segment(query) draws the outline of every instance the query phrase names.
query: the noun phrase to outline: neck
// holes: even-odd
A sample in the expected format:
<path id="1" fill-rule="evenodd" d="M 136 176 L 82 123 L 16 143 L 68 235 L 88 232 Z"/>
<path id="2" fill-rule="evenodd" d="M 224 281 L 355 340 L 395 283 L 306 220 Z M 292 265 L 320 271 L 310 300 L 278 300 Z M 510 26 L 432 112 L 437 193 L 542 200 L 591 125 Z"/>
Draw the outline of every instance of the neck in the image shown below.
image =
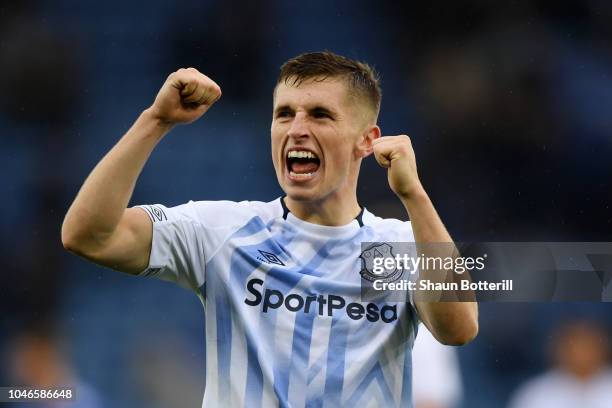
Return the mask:
<path id="1" fill-rule="evenodd" d="M 328 226 L 342 226 L 348 224 L 358 216 L 362 210 L 357 201 L 356 194 L 342 197 L 328 197 L 324 199 L 315 201 L 299 201 L 291 199 L 289 196 L 284 197 L 285 203 L 290 212 L 296 217 L 304 221 L 316 224 Z"/>

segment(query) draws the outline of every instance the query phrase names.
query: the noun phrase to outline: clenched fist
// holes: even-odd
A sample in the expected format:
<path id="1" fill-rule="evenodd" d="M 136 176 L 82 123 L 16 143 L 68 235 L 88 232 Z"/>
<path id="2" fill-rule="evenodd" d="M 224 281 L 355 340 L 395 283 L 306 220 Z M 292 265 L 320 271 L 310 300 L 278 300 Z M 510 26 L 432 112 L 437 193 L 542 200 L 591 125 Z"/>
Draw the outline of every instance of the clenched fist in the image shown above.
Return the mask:
<path id="1" fill-rule="evenodd" d="M 221 96 L 221 89 L 215 82 L 194 68 L 183 68 L 169 75 L 156 97 L 151 109 L 155 117 L 164 122 L 170 124 L 190 123 L 196 120 L 204 114 Z"/>
<path id="2" fill-rule="evenodd" d="M 389 184 L 394 193 L 401 199 L 406 199 L 423 189 L 418 176 L 414 151 L 409 137 L 405 135 L 397 136 L 386 136 L 374 140 L 372 146 L 375 157 L 378 163 L 383 167 L 388 168 L 388 178 Z"/>

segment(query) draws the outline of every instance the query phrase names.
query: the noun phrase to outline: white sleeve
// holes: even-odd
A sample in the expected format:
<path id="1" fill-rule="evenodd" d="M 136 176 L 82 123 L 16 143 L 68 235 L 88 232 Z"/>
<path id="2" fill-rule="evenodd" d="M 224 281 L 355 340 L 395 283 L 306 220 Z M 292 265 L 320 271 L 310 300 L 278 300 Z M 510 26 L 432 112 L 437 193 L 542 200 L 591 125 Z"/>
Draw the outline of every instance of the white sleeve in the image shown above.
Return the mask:
<path id="1" fill-rule="evenodd" d="M 462 397 L 462 385 L 460 369 L 455 349 L 449 346 L 444 346 L 436 340 L 426 327 L 421 326 L 415 341 L 412 355 L 413 371 L 413 395 L 415 406 L 435 403 L 443 407 L 454 407 L 458 405 Z"/>
<path id="2" fill-rule="evenodd" d="M 154 276 L 158 278 L 176 283 L 183 287 L 195 290 L 203 284 L 205 280 L 206 246 L 203 228 L 199 221 L 193 202 L 169 208 L 159 204 L 137 206 L 148 214 L 153 223 L 153 231 L 151 251 L 148 267 L 139 276 Z"/>
<path id="3" fill-rule="evenodd" d="M 144 276 L 153 276 L 176 283 L 186 288 L 196 289 L 202 286 L 206 280 L 206 263 L 212 259 L 222 247 L 229 237 L 253 217 L 256 213 L 254 204 L 246 201 L 241 202 L 221 201 L 190 201 L 185 204 L 170 208 L 160 204 L 136 206 L 148 214 L 153 223 L 153 232 L 151 252 L 148 267 L 139 275 Z"/>

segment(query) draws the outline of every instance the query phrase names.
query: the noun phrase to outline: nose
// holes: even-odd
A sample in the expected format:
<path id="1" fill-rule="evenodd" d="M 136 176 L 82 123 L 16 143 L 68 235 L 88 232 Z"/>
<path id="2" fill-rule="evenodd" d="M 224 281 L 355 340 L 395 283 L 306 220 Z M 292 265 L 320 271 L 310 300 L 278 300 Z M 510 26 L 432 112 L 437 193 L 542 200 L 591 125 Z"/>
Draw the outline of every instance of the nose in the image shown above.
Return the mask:
<path id="1" fill-rule="evenodd" d="M 292 121 L 291 126 L 288 131 L 288 136 L 294 139 L 307 138 L 310 133 L 305 113 L 301 112 L 297 112 L 294 117 Z"/>

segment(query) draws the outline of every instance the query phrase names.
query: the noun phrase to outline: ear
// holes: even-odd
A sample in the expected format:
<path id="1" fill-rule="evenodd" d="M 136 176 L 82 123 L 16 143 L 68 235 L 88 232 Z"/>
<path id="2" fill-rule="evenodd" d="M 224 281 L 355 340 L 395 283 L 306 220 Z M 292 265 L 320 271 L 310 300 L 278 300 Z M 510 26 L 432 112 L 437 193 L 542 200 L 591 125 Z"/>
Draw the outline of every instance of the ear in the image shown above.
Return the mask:
<path id="1" fill-rule="evenodd" d="M 373 151 L 372 144 L 374 140 L 381 137 L 381 132 L 380 128 L 376 125 L 372 125 L 367 128 L 361 136 L 356 147 L 357 149 L 357 153 L 360 158 L 364 158 L 370 155 Z"/>

